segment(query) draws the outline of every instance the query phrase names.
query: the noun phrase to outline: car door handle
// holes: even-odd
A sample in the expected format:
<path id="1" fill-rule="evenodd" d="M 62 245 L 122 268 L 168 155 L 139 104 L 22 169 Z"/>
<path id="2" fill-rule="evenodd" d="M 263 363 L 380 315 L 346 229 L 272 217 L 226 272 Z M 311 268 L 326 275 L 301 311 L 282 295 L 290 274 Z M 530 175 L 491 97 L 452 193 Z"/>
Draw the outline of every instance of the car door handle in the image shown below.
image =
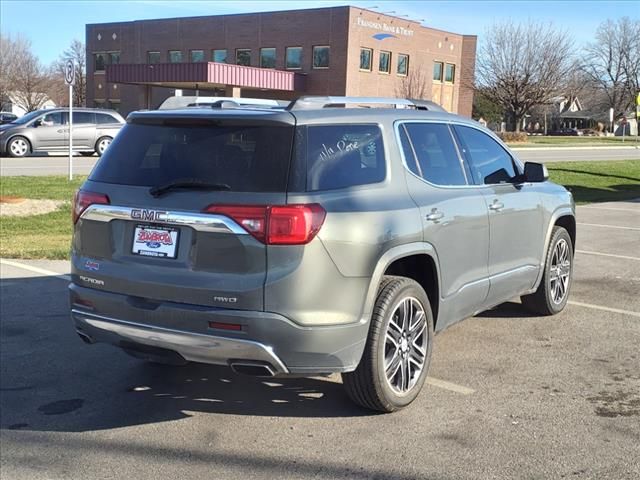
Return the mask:
<path id="1" fill-rule="evenodd" d="M 489 206 L 489 209 L 495 211 L 499 211 L 504 208 L 504 204 L 503 203 L 496 200 Z"/>
<path id="2" fill-rule="evenodd" d="M 433 209 L 430 213 L 426 215 L 426 220 L 436 222 L 444 217 L 444 213 L 437 211 L 437 209 Z"/>

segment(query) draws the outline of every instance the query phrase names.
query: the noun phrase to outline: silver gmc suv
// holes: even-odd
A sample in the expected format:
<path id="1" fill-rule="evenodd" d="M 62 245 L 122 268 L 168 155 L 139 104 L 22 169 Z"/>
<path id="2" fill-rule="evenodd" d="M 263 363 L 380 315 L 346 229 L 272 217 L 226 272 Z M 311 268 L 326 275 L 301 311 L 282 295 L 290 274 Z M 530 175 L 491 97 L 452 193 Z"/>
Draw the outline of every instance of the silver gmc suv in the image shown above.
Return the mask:
<path id="1" fill-rule="evenodd" d="M 525 307 L 544 316 L 559 313 L 566 305 L 571 284 L 576 229 L 573 197 L 566 189 L 550 182 L 542 164 L 521 163 L 497 137 L 472 120 L 449 114 L 430 102 L 395 99 L 332 97 L 302 97 L 287 107 L 240 106 L 225 101 L 209 106 L 133 113 L 75 197 L 72 255 L 71 314 L 79 336 L 88 343 L 109 342 L 138 357 L 161 363 L 199 362 L 230 366 L 234 371 L 260 376 L 341 374 L 347 391 L 355 403 L 387 413 L 406 406 L 416 398 L 426 379 L 435 332 L 520 295 Z"/>

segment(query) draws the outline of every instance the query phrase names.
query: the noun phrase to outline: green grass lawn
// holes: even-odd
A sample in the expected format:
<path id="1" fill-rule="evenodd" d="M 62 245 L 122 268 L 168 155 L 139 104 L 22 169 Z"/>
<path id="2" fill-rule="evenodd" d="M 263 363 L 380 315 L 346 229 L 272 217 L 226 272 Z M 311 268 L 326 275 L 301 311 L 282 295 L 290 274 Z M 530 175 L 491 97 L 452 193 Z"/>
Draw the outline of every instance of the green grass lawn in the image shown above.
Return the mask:
<path id="1" fill-rule="evenodd" d="M 526 142 L 508 142 L 509 147 L 542 147 L 555 146 L 560 147 L 583 146 L 621 146 L 625 145 L 632 146 L 636 145 L 636 137 L 625 137 L 623 142 L 623 137 L 605 137 L 573 136 L 528 136 Z"/>
<path id="2" fill-rule="evenodd" d="M 63 176 L 45 176 L 41 177 L 3 177 L 0 181 L 0 195 L 9 195 L 30 198 L 42 198 L 66 200 L 65 204 L 55 212 L 27 217 L 0 217 L 0 257 L 9 258 L 26 258 L 68 259 L 69 255 L 69 244 L 72 231 L 71 220 L 71 200 L 73 193 L 85 178 L 79 177 L 70 182 Z M 573 193 L 577 203 L 612 201 L 640 198 L 640 160 L 623 160 L 617 161 L 551 163 L 548 167 L 552 181 L 567 186 Z"/>
<path id="3" fill-rule="evenodd" d="M 595 202 L 625 200 L 640 198 L 640 160 L 621 160 L 619 161 L 568 162 L 556 162 L 547 164 L 551 180 L 565 186 L 573 193 L 575 201 L 580 204 Z"/>
<path id="4" fill-rule="evenodd" d="M 64 200 L 65 202 L 57 211 L 46 214 L 23 217 L 0 217 L 0 257 L 9 258 L 32 258 L 65 259 L 69 258 L 69 247 L 72 230 L 71 221 L 71 203 L 73 194 L 86 177 L 78 177 L 71 181 L 62 176 L 4 177 L 0 180 L 0 196 L 15 196 L 34 199 L 45 199 Z"/>

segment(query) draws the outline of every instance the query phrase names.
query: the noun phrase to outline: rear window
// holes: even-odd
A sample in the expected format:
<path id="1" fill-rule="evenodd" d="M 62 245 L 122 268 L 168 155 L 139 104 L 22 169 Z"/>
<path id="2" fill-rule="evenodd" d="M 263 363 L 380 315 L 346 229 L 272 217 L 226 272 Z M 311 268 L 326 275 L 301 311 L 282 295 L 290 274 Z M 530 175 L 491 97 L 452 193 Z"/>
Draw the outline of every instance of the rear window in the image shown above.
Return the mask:
<path id="1" fill-rule="evenodd" d="M 296 137 L 296 167 L 291 185 L 296 189 L 310 191 L 331 190 L 381 182 L 385 177 L 385 158 L 380 128 L 376 125 L 361 125 L 347 124 L 345 125 L 319 125 L 299 127 Z"/>
<path id="2" fill-rule="evenodd" d="M 182 179 L 197 179 L 204 182 L 230 185 L 231 191 L 248 192 L 284 192 L 286 188 L 293 133 L 293 127 L 285 125 L 279 126 L 188 124 L 183 123 L 155 125 L 133 123 L 125 125 L 90 175 L 91 181 L 141 186 L 156 186 Z"/>

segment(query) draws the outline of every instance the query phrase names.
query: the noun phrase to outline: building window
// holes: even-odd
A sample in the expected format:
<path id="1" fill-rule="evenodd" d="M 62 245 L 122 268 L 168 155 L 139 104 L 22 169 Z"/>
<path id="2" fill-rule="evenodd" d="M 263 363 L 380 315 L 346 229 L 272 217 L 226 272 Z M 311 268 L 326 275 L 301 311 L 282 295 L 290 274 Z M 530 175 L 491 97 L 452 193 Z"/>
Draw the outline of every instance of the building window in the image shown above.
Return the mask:
<path id="1" fill-rule="evenodd" d="M 372 58 L 373 50 L 368 48 L 360 48 L 360 64 L 359 69 L 362 71 L 372 71 Z"/>
<path id="2" fill-rule="evenodd" d="M 225 49 L 216 49 L 212 51 L 212 60 L 213 62 L 222 63 L 226 63 L 227 59 L 227 50 Z"/>
<path id="3" fill-rule="evenodd" d="M 285 69 L 301 69 L 302 63 L 302 47 L 286 47 L 285 64 Z"/>
<path id="4" fill-rule="evenodd" d="M 383 51 L 380 52 L 379 61 L 379 72 L 388 74 L 390 73 L 391 63 L 391 52 Z"/>
<path id="5" fill-rule="evenodd" d="M 312 67 L 315 69 L 324 69 L 329 68 L 330 46 L 313 46 L 313 56 Z"/>
<path id="6" fill-rule="evenodd" d="M 114 65 L 115 64 L 119 64 L 120 62 L 120 53 L 119 51 L 117 52 L 111 52 L 109 53 L 110 59 L 110 64 Z"/>
<path id="7" fill-rule="evenodd" d="M 115 111 L 120 112 L 120 108 L 121 102 L 118 100 L 109 100 L 108 103 L 108 108 Z"/>
<path id="8" fill-rule="evenodd" d="M 98 72 L 100 71 L 104 71 L 106 66 L 108 63 L 108 54 L 106 53 L 95 53 L 94 56 L 94 71 Z"/>
<path id="9" fill-rule="evenodd" d="M 159 51 L 149 51 L 148 54 L 148 63 L 151 64 L 155 64 L 160 63 L 161 60 Z"/>
<path id="10" fill-rule="evenodd" d="M 193 63 L 197 63 L 206 61 L 205 60 L 204 51 L 202 50 L 191 50 L 190 53 L 190 61 Z"/>
<path id="11" fill-rule="evenodd" d="M 276 64 L 276 48 L 260 48 L 260 68 L 275 68 Z"/>
<path id="12" fill-rule="evenodd" d="M 455 79 L 455 65 L 453 64 L 448 64 L 447 62 L 445 70 L 445 82 L 454 83 Z"/>
<path id="13" fill-rule="evenodd" d="M 443 77 L 443 63 L 441 62 L 434 62 L 433 75 L 433 80 L 436 81 L 441 82 Z"/>
<path id="14" fill-rule="evenodd" d="M 249 49 L 237 49 L 236 52 L 236 64 L 239 65 L 246 66 L 250 66 L 251 64 L 251 50 Z"/>
<path id="15" fill-rule="evenodd" d="M 408 74 L 409 60 L 409 55 L 403 54 L 398 54 L 397 65 L 397 74 L 401 76 L 405 76 Z"/>
<path id="16" fill-rule="evenodd" d="M 98 108 L 103 109 L 105 108 L 106 104 L 105 100 L 94 100 L 94 108 Z"/>
<path id="17" fill-rule="evenodd" d="M 183 60 L 183 56 L 182 51 L 178 50 L 171 50 L 167 53 L 169 53 L 169 62 L 172 63 L 181 63 Z"/>

